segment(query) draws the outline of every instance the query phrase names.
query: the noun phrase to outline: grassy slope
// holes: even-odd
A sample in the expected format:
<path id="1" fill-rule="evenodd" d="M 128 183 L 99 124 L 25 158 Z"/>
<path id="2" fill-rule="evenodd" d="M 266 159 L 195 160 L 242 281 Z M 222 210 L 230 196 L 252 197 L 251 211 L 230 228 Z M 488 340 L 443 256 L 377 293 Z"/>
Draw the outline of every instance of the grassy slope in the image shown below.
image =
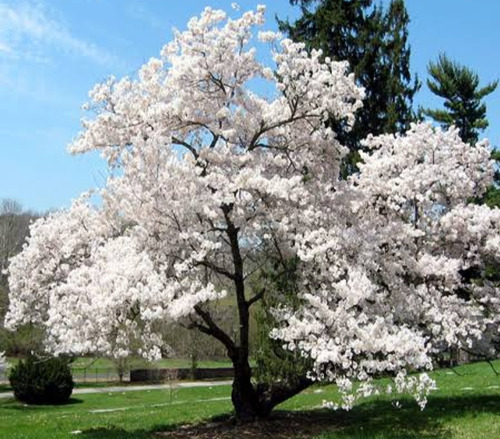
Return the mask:
<path id="1" fill-rule="evenodd" d="M 177 423 L 196 422 L 208 417 L 229 412 L 231 408 L 229 386 L 197 389 L 178 389 L 172 394 L 167 390 L 106 394 L 76 395 L 71 404 L 58 407 L 27 407 L 12 401 L 0 401 L 0 438 L 64 438 L 73 437 L 69 433 L 76 430 L 84 431 L 76 437 L 98 439 L 141 439 L 154 437 L 152 433 Z M 329 413 L 330 421 L 320 439 L 375 438 L 383 439 L 404 438 L 463 439 L 468 438 L 493 439 L 500 438 L 500 380 L 485 363 L 460 367 L 455 370 L 464 375 L 460 377 L 447 369 L 433 373 L 439 388 L 430 398 L 427 408 L 422 412 L 410 398 L 401 399 L 401 409 L 395 409 L 386 397 L 377 397 L 361 403 L 350 412 Z M 337 395 L 333 386 L 310 390 L 281 405 L 284 410 L 309 410 L 319 406 L 323 400 L 334 399 Z M 325 415 L 317 408 L 310 417 L 312 423 L 316 415 Z M 115 411 L 96 412 L 92 410 L 120 409 Z M 500 370 L 500 361 L 495 365 Z"/>

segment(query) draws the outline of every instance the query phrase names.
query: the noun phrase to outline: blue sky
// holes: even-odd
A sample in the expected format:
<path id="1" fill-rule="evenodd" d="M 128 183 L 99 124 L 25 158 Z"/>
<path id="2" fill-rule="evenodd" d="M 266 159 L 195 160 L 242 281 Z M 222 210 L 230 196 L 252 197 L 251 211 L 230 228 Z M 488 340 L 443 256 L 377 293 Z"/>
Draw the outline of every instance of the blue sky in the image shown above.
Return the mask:
<path id="1" fill-rule="evenodd" d="M 71 200 L 83 191 L 102 185 L 106 174 L 105 166 L 96 155 L 72 156 L 66 153 L 66 146 L 80 129 L 81 105 L 86 102 L 88 90 L 96 83 L 113 74 L 118 77 L 133 74 L 145 60 L 157 55 L 163 44 L 170 40 L 172 27 L 183 29 L 191 16 L 198 14 L 206 5 L 230 10 L 231 0 L 187 0 L 183 1 L 149 0 L 0 0 L 0 198 L 14 198 L 28 208 L 40 211 L 69 206 Z M 426 79 L 426 64 L 444 50 L 452 57 L 476 70 L 485 83 L 500 77 L 500 57 L 498 53 L 500 0 L 406 0 L 412 21 L 410 32 L 412 51 L 412 69 L 422 79 Z M 484 133 L 495 144 L 500 145 L 500 89 L 487 100 L 491 127 Z M 268 28 L 275 29 L 274 15 L 296 17 L 297 11 L 285 0 L 268 1 Z M 427 106 L 439 106 L 440 102 L 424 86 L 418 96 L 418 103 Z M 265 1 L 240 0 L 241 10 L 250 9 Z"/>

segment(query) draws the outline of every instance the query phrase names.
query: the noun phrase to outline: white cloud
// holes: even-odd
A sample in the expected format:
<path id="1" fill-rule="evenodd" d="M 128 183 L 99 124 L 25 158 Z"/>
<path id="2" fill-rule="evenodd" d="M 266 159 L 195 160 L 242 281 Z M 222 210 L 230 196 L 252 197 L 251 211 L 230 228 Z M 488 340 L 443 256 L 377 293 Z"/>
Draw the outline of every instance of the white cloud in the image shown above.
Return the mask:
<path id="1" fill-rule="evenodd" d="M 74 56 L 85 58 L 95 63 L 103 65 L 116 65 L 117 59 L 94 44 L 72 35 L 64 24 L 52 18 L 40 3 L 17 3 L 11 5 L 0 2 L 0 56 L 5 55 L 19 59 L 35 61 L 46 59 L 47 53 L 51 50 L 58 50 Z"/>

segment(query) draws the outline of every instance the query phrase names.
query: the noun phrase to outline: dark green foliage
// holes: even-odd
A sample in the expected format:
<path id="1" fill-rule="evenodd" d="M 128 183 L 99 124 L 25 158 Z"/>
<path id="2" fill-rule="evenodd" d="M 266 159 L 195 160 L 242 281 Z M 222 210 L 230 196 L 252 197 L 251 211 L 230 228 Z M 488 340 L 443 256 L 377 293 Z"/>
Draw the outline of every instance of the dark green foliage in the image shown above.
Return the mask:
<path id="1" fill-rule="evenodd" d="M 43 359 L 31 356 L 25 360 L 21 360 L 11 371 L 9 376 L 9 380 L 15 396 L 17 400 L 30 404 L 62 404 L 68 401 L 71 395 L 74 385 L 68 360 L 64 358 L 57 358 Z"/>
<path id="2" fill-rule="evenodd" d="M 410 69 L 410 48 L 408 42 L 408 33 L 409 17 L 403 0 L 393 0 L 385 10 L 382 6 L 373 6 L 373 0 L 291 0 L 292 5 L 300 5 L 302 16 L 293 24 L 287 21 L 279 21 L 280 29 L 296 41 L 305 42 L 307 49 L 321 49 L 325 55 L 335 60 L 347 60 L 350 64 L 359 85 L 365 88 L 366 95 L 363 108 L 358 111 L 356 123 L 352 131 L 346 131 L 344 121 L 331 120 L 332 128 L 338 133 L 340 142 L 350 148 L 351 154 L 348 159 L 347 168 L 355 168 L 355 163 L 359 160 L 357 152 L 362 148 L 360 142 L 370 134 L 394 133 L 405 131 L 416 118 L 412 108 L 413 99 L 420 86 L 419 80 L 412 80 Z"/>
<path id="3" fill-rule="evenodd" d="M 500 207 L 500 190 L 499 188 L 495 186 L 491 186 L 484 195 L 481 200 L 481 202 L 492 208 L 495 207 Z"/>
<path id="4" fill-rule="evenodd" d="M 496 89 L 498 81 L 493 82 L 481 88 L 478 74 L 467 67 L 449 59 L 445 54 L 441 54 L 436 62 L 429 62 L 428 71 L 431 77 L 427 82 L 429 89 L 436 95 L 444 99 L 444 110 L 425 109 L 424 113 L 446 128 L 454 124 L 459 129 L 461 137 L 466 143 L 477 143 L 480 131 L 485 129 L 489 125 L 486 116 L 486 105 L 482 100 Z"/>
<path id="5" fill-rule="evenodd" d="M 256 348 L 253 357 L 256 363 L 252 373 L 259 383 L 268 383 L 285 382 L 290 383 L 304 376 L 310 368 L 310 360 L 303 357 L 298 353 L 283 349 L 282 342 L 270 339 L 269 332 L 278 325 L 272 313 L 272 309 L 281 306 L 286 306 L 296 310 L 300 300 L 297 296 L 296 286 L 297 282 L 297 260 L 291 260 L 275 264 L 273 269 L 267 271 L 263 276 L 267 285 L 266 291 L 255 317 L 257 325 Z M 285 270 L 282 265 L 286 265 Z"/>
<path id="6" fill-rule="evenodd" d="M 479 201 L 481 204 L 485 204 L 491 208 L 497 207 L 500 208 L 500 172 L 499 168 L 500 166 L 500 150 L 493 150 L 491 158 L 496 161 L 496 170 L 494 178 L 494 185 L 490 186 L 486 192 L 483 196 Z"/>

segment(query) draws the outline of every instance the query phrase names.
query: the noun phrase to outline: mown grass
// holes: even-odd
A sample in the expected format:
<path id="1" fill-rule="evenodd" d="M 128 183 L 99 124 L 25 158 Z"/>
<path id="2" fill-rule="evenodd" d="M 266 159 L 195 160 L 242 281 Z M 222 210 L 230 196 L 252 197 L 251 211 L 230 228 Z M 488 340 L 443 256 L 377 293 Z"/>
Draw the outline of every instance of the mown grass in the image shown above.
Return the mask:
<path id="1" fill-rule="evenodd" d="M 215 388 L 179 389 L 171 393 L 166 390 L 136 391 L 131 392 L 75 395 L 69 404 L 61 406 L 27 406 L 11 401 L 0 402 L 0 437 L 12 439 L 31 438 L 49 438 L 54 439 L 71 437 L 71 432 L 83 431 L 78 437 L 91 438 L 150 438 L 153 431 L 160 430 L 167 425 L 191 420 L 195 422 L 216 414 L 220 414 L 230 410 L 229 387 Z"/>
<path id="2" fill-rule="evenodd" d="M 451 370 L 443 369 L 432 374 L 438 385 L 438 390 L 433 392 L 425 409 L 421 411 L 412 399 L 406 397 L 399 400 L 400 408 L 396 409 L 387 396 L 373 398 L 356 406 L 351 412 L 343 414 L 338 426 L 332 431 L 323 433 L 318 439 L 403 439 L 495 439 L 500 438 L 500 377 L 485 363 L 476 363 Z M 498 371 L 500 365 L 498 361 L 494 365 Z"/>
<path id="3" fill-rule="evenodd" d="M 281 410 L 292 410 L 308 411 L 308 423 L 321 422 L 321 434 L 316 434 L 317 439 L 393 439 L 397 438 L 452 439 L 500 439 L 500 379 L 485 362 L 456 368 L 456 372 L 446 369 L 433 373 L 439 388 L 433 393 L 425 410 L 421 411 L 413 400 L 405 397 L 399 400 L 398 409 L 392 404 L 387 396 L 379 396 L 360 402 L 351 412 L 327 412 L 319 408 L 324 400 L 337 399 L 337 393 L 333 386 L 310 389 L 280 406 Z M 71 432 L 81 431 L 77 437 L 96 439 L 150 439 L 155 437 L 154 433 L 186 423 L 196 423 L 208 418 L 231 412 L 230 387 L 214 387 L 190 389 L 137 391 L 132 392 L 76 395 L 71 403 L 63 406 L 29 407 L 10 400 L 0 401 L 0 438 L 72 438 Z M 500 370 L 500 361 L 494 365 Z"/>

